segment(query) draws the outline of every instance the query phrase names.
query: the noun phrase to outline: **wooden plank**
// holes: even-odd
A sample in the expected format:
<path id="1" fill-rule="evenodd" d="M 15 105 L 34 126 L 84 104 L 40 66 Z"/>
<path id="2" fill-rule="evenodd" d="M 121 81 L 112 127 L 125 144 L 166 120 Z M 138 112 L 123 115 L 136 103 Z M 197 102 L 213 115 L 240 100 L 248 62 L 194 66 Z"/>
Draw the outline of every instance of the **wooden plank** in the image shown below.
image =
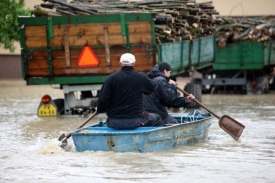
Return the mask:
<path id="1" fill-rule="evenodd" d="M 68 30 L 66 26 L 64 29 L 64 50 L 65 54 L 66 66 L 69 67 L 70 67 L 70 49 L 68 39 Z"/>
<path id="2" fill-rule="evenodd" d="M 43 70 L 48 69 L 48 64 L 47 60 L 43 60 L 45 59 L 41 60 L 34 60 L 28 61 L 28 70 L 31 69 L 39 69 Z"/>
<path id="3" fill-rule="evenodd" d="M 48 67 L 47 55 L 47 51 L 33 51 L 33 59 L 28 62 L 29 68 L 44 69 Z M 142 47 L 133 47 L 131 48 L 131 52 L 135 55 L 139 64 L 148 64 L 152 66 L 153 60 L 154 58 L 150 55 L 146 55 L 146 49 L 143 45 Z M 52 53 L 53 65 L 54 68 L 66 68 L 66 64 L 65 59 L 64 50 L 54 50 L 50 53 Z M 115 47 L 110 49 L 110 57 L 111 61 L 110 66 L 119 66 L 119 61 L 120 57 L 124 52 L 125 54 L 125 48 L 121 47 Z M 81 52 L 81 50 L 71 50 L 70 55 L 70 67 L 78 67 L 77 62 L 78 59 Z M 106 63 L 105 48 L 100 48 L 102 49 L 93 49 L 98 58 L 99 58 L 100 62 L 99 66 L 107 66 Z M 150 58 L 149 60 L 147 59 Z"/>
<path id="4" fill-rule="evenodd" d="M 46 50 L 33 50 L 32 53 L 33 58 L 43 59 L 47 60 L 48 56 L 48 54 Z"/>
<path id="5" fill-rule="evenodd" d="M 142 33 L 149 33 L 147 34 L 151 35 L 151 24 L 148 22 L 129 22 L 128 25 L 128 30 L 129 34 Z"/>
<path id="6" fill-rule="evenodd" d="M 146 51 L 146 46 L 134 46 L 136 47 L 131 47 L 131 52 L 132 54 L 139 53 L 144 53 L 145 55 Z"/>
<path id="7" fill-rule="evenodd" d="M 53 72 L 54 76 L 73 75 L 90 75 L 105 74 L 107 75 L 113 72 L 120 70 L 121 68 L 119 64 L 115 64 L 118 66 L 113 65 L 112 67 L 106 67 L 86 68 L 75 68 L 77 67 L 71 68 L 56 68 L 54 65 L 54 69 Z M 36 77 L 40 76 L 40 77 L 49 75 L 49 73 L 48 69 L 42 69 L 28 68 L 28 76 L 32 76 Z M 149 64 L 141 64 L 137 62 L 135 66 L 135 70 L 142 72 L 147 72 L 151 70 L 152 68 L 153 67 Z M 148 60 L 148 57 L 144 57 L 143 58 L 147 58 Z M 140 59 L 142 58 L 142 57 L 141 58 L 137 58 Z"/>
<path id="8" fill-rule="evenodd" d="M 79 56 L 82 50 L 71 50 L 70 55 L 70 67 L 67 67 L 65 60 L 64 50 L 53 50 L 52 53 L 53 71 L 54 75 L 62 75 L 64 74 L 69 75 L 71 74 L 76 75 L 89 74 L 90 71 L 94 74 L 109 74 L 119 69 L 120 69 L 120 65 L 119 60 L 121 55 L 126 52 L 125 48 L 121 47 L 115 47 L 110 49 L 110 60 L 111 58 L 110 66 L 107 66 L 106 63 L 105 48 L 98 49 L 94 49 L 94 51 L 98 57 L 100 61 L 98 68 L 78 68 L 77 61 Z M 34 76 L 48 76 L 49 73 L 48 70 L 47 51 L 33 51 L 33 59 L 28 61 L 28 68 L 27 75 Z M 137 61 L 134 68 L 138 71 L 147 72 L 152 69 L 155 64 L 155 58 L 151 55 L 146 55 L 146 49 L 143 45 L 143 47 L 132 47 L 131 51 L 135 56 Z M 87 69 L 92 69 L 88 71 Z"/>
<path id="9" fill-rule="evenodd" d="M 132 52 L 135 56 L 138 64 L 138 62 L 141 64 L 152 64 L 156 63 L 156 59 L 154 54 L 152 53 L 154 52 L 148 52 L 147 54 L 147 50 L 145 46 L 141 46 L 143 47 L 131 47 L 131 54 Z M 148 49 L 152 50 L 154 49 L 149 46 Z"/>
<path id="10" fill-rule="evenodd" d="M 83 46 L 87 44 L 92 46 L 99 45 L 105 45 L 104 32 L 104 28 L 109 28 L 109 44 L 112 45 L 122 44 L 126 44 L 126 39 L 121 34 L 121 25 L 118 23 L 107 23 L 105 24 L 94 24 L 72 25 L 53 25 L 53 33 L 54 37 L 51 41 L 51 46 L 64 46 L 64 31 L 67 26 L 68 32 L 69 46 Z M 130 22 L 128 25 L 131 45 L 132 44 L 148 43 L 151 42 L 151 28 L 149 22 Z M 26 43 L 27 47 L 32 48 L 42 48 L 47 46 L 46 26 L 26 26 Z"/>
<path id="11" fill-rule="evenodd" d="M 53 28 L 54 37 L 57 36 L 62 36 L 64 31 L 65 27 L 68 27 L 68 35 L 71 36 L 77 36 L 81 37 L 84 35 L 103 35 L 105 31 L 103 31 L 105 27 L 109 29 L 110 31 L 110 35 L 112 34 L 116 35 L 117 34 L 121 34 L 121 27 L 120 23 L 104 23 L 98 24 L 94 23 L 96 24 L 87 24 L 69 25 L 71 24 L 65 25 L 54 25 Z M 128 31 L 130 34 L 133 33 L 151 33 L 151 26 L 149 22 L 129 22 L 128 25 Z"/>
<path id="12" fill-rule="evenodd" d="M 108 67 L 119 66 L 119 60 L 116 59 L 119 58 L 115 55 L 112 55 L 111 59 L 112 61 L 109 66 L 108 64 L 107 66 L 105 59 L 105 55 L 98 55 L 98 57 L 100 61 L 98 67 Z M 54 58 L 53 61 L 53 67 L 54 69 L 59 68 L 65 68 L 66 64 L 64 63 L 64 59 L 60 58 Z M 77 62 L 78 58 L 71 58 L 71 64 L 70 68 L 79 68 L 79 65 L 78 67 Z M 114 59 L 116 61 L 113 61 Z"/>
<path id="13" fill-rule="evenodd" d="M 148 56 L 140 54 L 136 54 L 136 60 L 137 60 L 135 64 L 135 69 L 140 71 L 147 72 L 151 70 L 155 64 L 154 60 L 152 56 Z M 144 62 L 141 62 L 142 61 Z"/>
<path id="14" fill-rule="evenodd" d="M 52 53 L 53 62 L 54 66 L 60 68 L 65 67 L 65 65 L 61 62 L 64 62 L 64 50 L 53 50 Z M 118 48 L 111 48 L 110 51 L 111 67 L 112 65 L 112 63 L 115 62 L 119 63 L 119 59 L 122 54 L 126 52 L 125 51 L 126 49 L 122 47 Z M 93 49 L 93 50 L 97 56 L 99 58 L 100 62 L 99 66 L 107 66 L 106 63 L 106 61 L 105 48 L 96 48 L 98 49 Z M 82 50 L 76 50 L 74 49 L 70 51 L 70 57 L 71 63 L 70 61 L 71 67 L 78 67 L 77 65 L 77 61 L 80 55 L 81 51 Z"/>
<path id="15" fill-rule="evenodd" d="M 43 48 L 47 47 L 47 41 L 46 37 L 26 37 L 26 44 L 27 48 Z"/>
<path id="16" fill-rule="evenodd" d="M 110 30 L 110 34 L 121 34 L 121 27 L 120 23 L 107 23 L 103 24 L 87 24 L 69 25 L 71 24 L 65 25 L 53 25 L 53 35 L 54 37 L 63 36 L 64 34 L 64 30 L 67 26 L 68 30 L 68 35 L 71 36 L 77 36 L 81 37 L 84 35 L 103 35 L 104 33 L 103 31 L 105 26 L 106 27 Z M 130 34 L 133 33 L 151 33 L 151 29 L 150 24 L 149 22 L 129 22 L 128 25 L 128 31 Z M 46 31 L 46 26 L 26 26 L 25 31 L 26 37 L 45 37 L 45 39 L 47 34 Z"/>
<path id="17" fill-rule="evenodd" d="M 148 56 L 144 54 L 140 53 L 141 54 L 136 54 L 136 68 L 142 68 L 147 70 L 145 71 L 149 71 L 155 64 L 153 57 L 149 55 L 150 56 Z M 120 64 L 119 59 L 121 55 L 117 55 L 119 56 L 114 56 L 112 57 L 112 61 L 110 66 L 107 66 L 105 62 L 104 61 L 104 57 L 99 57 L 100 59 L 101 60 L 99 65 L 98 68 L 103 67 L 101 68 L 109 67 L 120 67 Z M 73 64 L 71 68 L 80 68 L 76 65 L 78 64 Z M 64 67 L 65 66 L 61 67 L 64 68 Z M 74 62 L 76 63 L 76 61 Z M 54 68 L 56 68 L 55 66 Z"/>
<path id="18" fill-rule="evenodd" d="M 30 70 L 28 69 L 41 69 L 43 70 L 48 69 L 47 52 L 48 51 L 44 51 L 40 50 L 41 51 L 36 50 L 32 52 L 32 59 L 27 61 L 28 71 Z"/>
<path id="19" fill-rule="evenodd" d="M 115 66 L 111 67 L 106 67 L 88 68 L 76 68 L 58 69 L 54 69 L 54 74 L 55 76 L 72 75 L 96 75 L 100 73 L 101 74 L 107 75 L 116 71 L 118 71 L 122 68 L 120 66 L 114 67 Z M 148 71 L 152 68 L 151 66 L 149 70 L 148 67 L 149 66 L 141 65 L 139 66 L 135 66 L 135 70 L 140 71 Z"/>
<path id="20" fill-rule="evenodd" d="M 102 35 L 85 35 L 81 37 L 77 36 L 69 36 L 69 45 L 72 46 L 82 46 L 86 45 L 93 46 L 103 46 L 105 45 L 105 41 L 104 34 L 100 34 Z M 116 34 L 118 35 L 111 34 L 113 35 L 109 35 L 109 44 L 112 45 L 122 44 L 126 44 L 126 39 L 120 34 Z M 63 36 L 55 36 L 51 41 L 51 46 L 55 46 L 60 47 L 58 46 L 63 46 L 64 42 L 63 40 Z"/>
<path id="21" fill-rule="evenodd" d="M 104 27 L 104 31 L 105 45 L 105 50 L 106 64 L 107 65 L 109 66 L 110 64 L 110 60 L 111 62 L 110 57 L 110 51 L 109 36 L 109 29 L 106 27 Z"/>
<path id="22" fill-rule="evenodd" d="M 121 28 L 120 23 L 104 23 L 98 24 L 94 23 L 96 24 L 87 24 L 69 25 L 71 24 L 65 25 L 54 25 L 53 28 L 54 37 L 57 36 L 62 36 L 65 27 L 68 27 L 68 35 L 71 36 L 77 36 L 81 37 L 85 35 L 103 35 L 104 33 L 104 27 L 106 27 L 110 30 L 111 34 L 121 34 Z"/>
<path id="23" fill-rule="evenodd" d="M 30 48 L 42 48 L 47 46 L 46 31 L 46 26 L 27 26 L 25 27 L 26 41 L 26 46 Z"/>
<path id="24" fill-rule="evenodd" d="M 70 58 L 74 59 L 78 59 L 82 50 L 83 49 L 72 49 L 70 52 Z M 52 56 L 53 58 L 57 58 L 64 59 L 64 50 L 53 50 L 52 52 Z M 98 49 L 93 49 L 93 50 L 97 56 L 100 55 L 105 55 L 105 51 L 104 48 L 96 48 Z"/>
<path id="25" fill-rule="evenodd" d="M 46 32 L 46 26 L 26 26 L 25 29 L 25 33 L 26 37 L 46 37 L 47 33 Z"/>
<path id="26" fill-rule="evenodd" d="M 28 71 L 27 75 L 31 77 L 45 77 L 49 75 L 49 71 L 47 70 L 43 70 L 39 69 L 41 70 L 33 69 L 28 69 Z"/>
<path id="27" fill-rule="evenodd" d="M 110 67 L 99 67 L 95 68 L 75 68 L 61 69 L 54 69 L 54 74 L 55 76 L 72 75 L 97 75 L 98 73 L 102 74 L 106 74 L 106 75 L 113 72 L 117 71 L 120 68 Z"/>
<path id="28" fill-rule="evenodd" d="M 148 44 L 152 42 L 151 35 L 139 33 L 135 33 L 137 34 L 130 34 L 130 38 L 129 36 L 130 42 L 132 44 Z"/>

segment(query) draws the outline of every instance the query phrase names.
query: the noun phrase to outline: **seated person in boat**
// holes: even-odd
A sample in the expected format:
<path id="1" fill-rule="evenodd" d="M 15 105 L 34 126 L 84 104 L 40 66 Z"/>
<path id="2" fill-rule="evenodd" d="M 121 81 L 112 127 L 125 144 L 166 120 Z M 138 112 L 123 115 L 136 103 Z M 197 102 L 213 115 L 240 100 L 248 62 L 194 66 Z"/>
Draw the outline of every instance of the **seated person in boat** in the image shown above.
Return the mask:
<path id="1" fill-rule="evenodd" d="M 156 88 L 152 94 L 148 95 L 144 95 L 143 100 L 143 106 L 145 111 L 152 113 L 156 113 L 160 114 L 161 117 L 164 124 L 174 124 L 178 123 L 176 119 L 175 119 L 170 115 L 168 114 L 166 106 L 167 107 L 174 107 L 178 108 L 181 107 L 185 107 L 195 98 L 191 93 L 189 96 L 185 97 L 178 97 L 177 93 L 176 82 L 170 79 L 169 79 L 171 71 L 171 68 L 169 64 L 165 62 L 160 62 L 154 66 L 152 70 L 148 73 L 148 77 L 153 80 L 156 86 Z"/>
<path id="2" fill-rule="evenodd" d="M 134 70 L 134 66 L 136 61 L 135 56 L 130 53 L 125 53 L 120 57 L 121 70 L 110 74 L 104 83 L 100 91 L 97 108 L 97 113 L 102 113 L 106 112 L 108 117 L 107 122 L 107 126 L 115 129 L 134 129 L 140 126 L 163 126 L 160 115 L 151 113 L 147 113 L 143 112 L 142 99 L 143 101 L 143 95 L 147 95 L 153 92 L 155 88 L 155 85 L 153 81 L 149 79 L 147 75 L 143 73 Z"/>

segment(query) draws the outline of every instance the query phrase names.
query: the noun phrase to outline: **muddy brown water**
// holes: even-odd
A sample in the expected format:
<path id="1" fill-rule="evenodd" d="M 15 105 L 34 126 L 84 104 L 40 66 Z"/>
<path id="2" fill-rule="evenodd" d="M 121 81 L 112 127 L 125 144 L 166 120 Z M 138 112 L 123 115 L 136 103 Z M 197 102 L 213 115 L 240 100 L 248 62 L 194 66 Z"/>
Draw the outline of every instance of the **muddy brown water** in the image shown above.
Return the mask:
<path id="1" fill-rule="evenodd" d="M 240 139 L 236 141 L 218 126 L 218 119 L 213 118 L 208 138 L 203 142 L 193 145 L 160 152 L 140 153 L 89 152 L 80 153 L 75 151 L 72 141 L 69 141 L 71 148 L 66 152 L 57 146 L 57 139 L 62 133 L 71 131 L 86 119 L 80 116 L 70 117 L 37 117 L 36 112 L 41 97 L 45 94 L 49 94 L 54 98 L 64 97 L 60 90 L 53 89 L 49 86 L 27 86 L 23 80 L 0 80 L 0 182 L 44 182 L 82 182 L 112 182 L 116 183 L 129 182 L 201 182 L 206 183 L 221 182 L 225 183 L 240 182 L 245 183 L 256 182 L 271 183 L 275 181 L 275 94 L 259 95 L 202 95 L 203 104 L 220 116 L 226 114 L 244 124 L 246 127 Z M 93 123 L 106 116 L 102 114 L 92 120 L 89 124 Z"/>

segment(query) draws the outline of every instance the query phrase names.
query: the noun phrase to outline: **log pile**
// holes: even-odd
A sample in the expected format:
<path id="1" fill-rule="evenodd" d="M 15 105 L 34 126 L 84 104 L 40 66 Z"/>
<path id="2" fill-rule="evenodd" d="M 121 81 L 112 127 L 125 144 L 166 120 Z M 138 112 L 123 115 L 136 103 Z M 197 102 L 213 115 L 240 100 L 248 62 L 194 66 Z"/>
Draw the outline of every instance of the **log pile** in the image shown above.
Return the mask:
<path id="1" fill-rule="evenodd" d="M 197 3 L 193 0 L 151 0 L 129 1 L 99 0 L 74 0 L 69 3 L 64 3 L 57 0 L 44 0 L 45 2 L 35 6 L 32 12 L 32 16 L 59 16 L 63 15 L 67 16 L 80 15 L 95 15 L 102 14 L 125 13 L 152 13 L 154 16 L 156 39 L 157 43 L 172 42 L 195 39 L 200 37 L 214 34 L 215 30 L 215 22 L 212 15 L 220 14 L 215 9 L 211 1 L 201 3 Z"/>
<path id="2" fill-rule="evenodd" d="M 269 16 L 265 16 L 267 17 L 224 17 L 216 18 L 220 20 L 221 21 L 216 21 L 217 23 L 216 33 L 217 37 L 217 43 L 219 47 L 223 47 L 227 44 L 248 40 L 251 41 L 259 41 L 257 42 L 265 41 L 269 39 L 275 39 L 275 17 Z"/>
<path id="3" fill-rule="evenodd" d="M 270 39 L 275 39 L 275 19 L 270 17 L 220 17 L 218 11 L 216 11 L 211 1 L 207 1 L 202 3 L 198 3 L 194 0 L 144 0 L 134 1 L 127 0 L 123 1 L 111 0 L 73 0 L 69 3 L 64 3 L 57 0 L 42 0 L 45 2 L 35 6 L 32 12 L 32 16 L 58 16 L 89 15 L 124 13 L 152 13 L 154 16 L 156 39 L 156 43 L 174 42 L 186 40 L 191 40 L 206 36 L 215 34 L 217 38 L 217 43 L 220 47 L 224 47 L 227 44 L 245 40 L 258 41 L 264 41 Z"/>

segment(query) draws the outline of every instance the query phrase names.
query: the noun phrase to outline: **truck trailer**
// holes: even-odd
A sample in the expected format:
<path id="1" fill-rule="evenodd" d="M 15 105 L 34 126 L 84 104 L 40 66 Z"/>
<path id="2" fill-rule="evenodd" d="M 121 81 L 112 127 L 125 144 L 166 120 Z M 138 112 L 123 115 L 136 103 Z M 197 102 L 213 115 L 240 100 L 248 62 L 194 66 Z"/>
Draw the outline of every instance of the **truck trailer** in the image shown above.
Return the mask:
<path id="1" fill-rule="evenodd" d="M 37 111 L 39 116 L 48 116 L 64 114 L 69 115 L 89 113 L 95 109 L 97 98 L 103 83 L 109 74 L 120 69 L 119 59 L 122 54 L 128 52 L 134 54 L 137 60 L 135 70 L 146 73 L 158 62 L 168 62 L 172 67 L 171 77 L 175 79 L 182 76 L 189 76 L 196 72 L 201 77 L 191 77 L 190 81 L 184 88 L 188 93 L 192 93 L 200 102 L 202 93 L 226 93 L 230 90 L 246 94 L 255 93 L 267 93 L 269 89 L 268 81 L 272 75 L 272 70 L 275 64 L 275 40 L 270 40 L 258 42 L 245 41 L 231 44 L 221 48 L 216 45 L 216 35 L 206 35 L 196 39 L 162 43 L 156 43 L 155 21 L 155 15 L 151 13 L 124 13 L 120 14 L 86 15 L 45 17 L 19 17 L 22 72 L 22 76 L 28 85 L 58 85 L 57 89 L 62 89 L 65 98 L 52 100 L 49 94 L 43 95 Z M 191 108 L 199 107 L 196 103 L 192 103 Z"/>

